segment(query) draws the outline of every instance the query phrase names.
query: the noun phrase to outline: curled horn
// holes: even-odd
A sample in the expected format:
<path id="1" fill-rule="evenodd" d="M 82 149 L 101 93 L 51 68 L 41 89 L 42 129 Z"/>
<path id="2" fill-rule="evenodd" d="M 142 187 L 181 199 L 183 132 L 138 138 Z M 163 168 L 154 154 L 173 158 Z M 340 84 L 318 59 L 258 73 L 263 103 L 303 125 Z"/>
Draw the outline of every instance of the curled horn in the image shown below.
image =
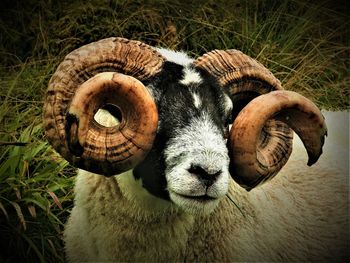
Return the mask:
<path id="1" fill-rule="evenodd" d="M 68 54 L 50 79 L 44 106 L 44 125 L 46 137 L 55 149 L 74 166 L 93 172 L 109 176 L 123 172 L 133 167 L 144 158 L 152 146 L 157 129 L 158 119 L 157 108 L 150 93 L 141 82 L 147 82 L 161 70 L 164 60 L 160 54 L 146 44 L 121 38 L 108 38 L 81 47 Z M 106 105 L 114 105 L 120 116 L 120 125 L 113 127 L 105 127 L 97 123 L 94 119 L 95 112 Z"/>
<path id="2" fill-rule="evenodd" d="M 322 153 L 322 148 L 327 131 L 323 116 L 314 103 L 297 93 L 290 91 L 274 91 L 260 96 L 251 101 L 239 114 L 233 124 L 230 134 L 229 150 L 231 155 L 230 170 L 231 174 L 237 177 L 237 181 L 248 190 L 263 182 L 277 174 L 287 161 L 284 156 L 290 155 L 290 150 L 284 147 L 284 141 L 290 138 L 281 130 L 269 134 L 270 138 L 269 143 L 263 142 L 267 136 L 263 130 L 272 122 L 277 121 L 283 122 L 293 129 L 299 136 L 303 142 L 309 156 L 308 165 L 310 166 L 316 162 Z"/>
<path id="3" fill-rule="evenodd" d="M 282 90 L 281 82 L 267 69 L 260 63 L 237 50 L 214 50 L 197 59 L 193 64 L 204 73 L 214 77 L 219 84 L 224 88 L 229 95 L 233 103 L 233 123 L 228 141 L 229 154 L 231 159 L 229 168 L 232 178 L 248 191 L 276 175 L 288 160 L 292 151 L 292 144 L 293 134 L 291 128 L 301 137 L 309 155 L 309 166 L 316 162 L 322 152 L 322 148 L 327 129 L 322 115 L 313 103 L 301 95 Z"/>

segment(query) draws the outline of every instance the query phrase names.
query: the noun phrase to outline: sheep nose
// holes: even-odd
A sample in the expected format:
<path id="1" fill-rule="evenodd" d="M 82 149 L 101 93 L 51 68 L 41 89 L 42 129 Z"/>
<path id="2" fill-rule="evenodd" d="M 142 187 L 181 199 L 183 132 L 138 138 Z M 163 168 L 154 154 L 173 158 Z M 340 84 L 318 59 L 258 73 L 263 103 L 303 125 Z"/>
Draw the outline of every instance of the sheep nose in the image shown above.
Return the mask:
<path id="1" fill-rule="evenodd" d="M 196 176 L 201 183 L 207 187 L 210 187 L 217 179 L 221 173 L 221 170 L 218 171 L 218 170 L 213 171 L 198 165 L 193 165 L 188 169 L 189 173 L 190 173 Z"/>

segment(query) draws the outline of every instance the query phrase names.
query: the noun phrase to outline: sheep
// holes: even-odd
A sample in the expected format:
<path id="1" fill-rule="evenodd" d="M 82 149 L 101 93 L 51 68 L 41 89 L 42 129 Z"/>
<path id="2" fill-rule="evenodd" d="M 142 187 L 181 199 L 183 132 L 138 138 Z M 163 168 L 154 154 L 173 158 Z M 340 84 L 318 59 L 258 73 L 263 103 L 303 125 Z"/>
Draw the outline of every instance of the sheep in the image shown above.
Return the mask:
<path id="1" fill-rule="evenodd" d="M 72 164 L 79 168 L 76 180 L 74 206 L 64 232 L 68 262 L 111 262 L 128 261 L 137 262 L 192 261 L 196 262 L 257 261 L 306 261 L 345 260 L 349 258 L 348 215 L 348 142 L 332 124 L 319 162 L 313 166 L 320 156 L 327 129 L 322 115 L 314 104 L 299 94 L 283 90 L 279 81 L 261 64 L 236 50 L 212 51 L 194 60 L 183 53 L 148 46 L 140 42 L 118 38 L 109 38 L 81 47 L 68 55 L 51 78 L 44 108 L 44 123 L 46 136 L 55 149 Z M 336 114 L 325 112 L 326 120 L 335 121 L 348 117 L 348 113 Z M 294 138 L 290 126 L 302 139 Z M 307 158 L 304 147 L 307 151 L 309 168 L 304 163 Z"/>

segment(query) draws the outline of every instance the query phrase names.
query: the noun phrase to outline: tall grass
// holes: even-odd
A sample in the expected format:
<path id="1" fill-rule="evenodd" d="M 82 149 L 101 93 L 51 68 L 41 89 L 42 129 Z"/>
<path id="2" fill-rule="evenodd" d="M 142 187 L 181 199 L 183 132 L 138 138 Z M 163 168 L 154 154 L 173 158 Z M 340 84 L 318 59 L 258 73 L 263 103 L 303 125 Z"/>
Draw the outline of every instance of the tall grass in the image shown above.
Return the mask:
<path id="1" fill-rule="evenodd" d="M 95 0 L 87 1 L 32 0 L 26 1 L 4 0 L 0 12 L 0 160 L 0 262 L 64 262 L 62 231 L 72 205 L 72 191 L 75 170 L 57 155 L 47 143 L 42 130 L 42 113 L 43 99 L 49 78 L 65 55 L 81 45 L 107 37 L 118 36 L 140 40 L 152 45 L 184 50 L 195 57 L 213 49 L 236 48 L 259 60 L 279 78 L 286 89 L 295 90 L 309 97 L 320 107 L 330 109 L 349 109 L 349 86 L 350 46 L 349 17 L 342 8 L 325 1 L 309 3 L 299 0 L 275 1 L 271 0 L 233 1 L 219 0 L 185 1 L 178 0 L 168 1 Z"/>

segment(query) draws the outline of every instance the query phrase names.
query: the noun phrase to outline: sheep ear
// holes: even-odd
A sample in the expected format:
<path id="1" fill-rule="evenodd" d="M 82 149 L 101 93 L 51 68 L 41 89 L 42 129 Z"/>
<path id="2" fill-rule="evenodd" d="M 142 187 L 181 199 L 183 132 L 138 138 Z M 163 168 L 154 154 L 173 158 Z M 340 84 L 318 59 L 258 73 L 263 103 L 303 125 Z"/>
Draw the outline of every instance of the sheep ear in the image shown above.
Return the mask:
<path id="1" fill-rule="evenodd" d="M 144 157 L 152 145 L 157 127 L 158 115 L 156 106 L 151 96 L 140 81 L 148 81 L 161 71 L 165 59 L 155 50 L 146 44 L 121 38 L 108 38 L 81 47 L 68 54 L 53 75 L 50 81 L 45 100 L 44 111 L 44 125 L 46 137 L 53 146 L 64 158 L 77 167 L 93 172 L 108 175 L 116 174 L 131 168 Z M 94 113 L 106 104 L 113 104 L 120 110 L 122 121 L 120 127 L 101 127 L 94 120 Z"/>

